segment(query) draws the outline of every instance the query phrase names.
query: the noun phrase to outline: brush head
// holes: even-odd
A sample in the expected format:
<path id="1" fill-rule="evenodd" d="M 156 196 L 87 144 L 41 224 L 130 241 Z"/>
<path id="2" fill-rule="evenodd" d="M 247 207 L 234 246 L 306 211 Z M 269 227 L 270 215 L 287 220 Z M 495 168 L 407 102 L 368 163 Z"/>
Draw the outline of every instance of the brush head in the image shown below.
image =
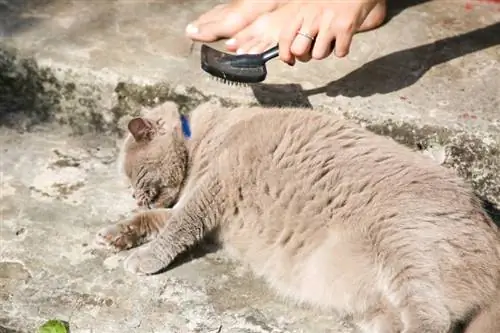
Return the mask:
<path id="1" fill-rule="evenodd" d="M 219 83 L 222 83 L 230 86 L 245 87 L 249 86 L 249 83 L 244 83 L 235 81 L 231 81 L 217 77 L 211 75 L 210 78 L 210 79 Z"/>
<path id="2" fill-rule="evenodd" d="M 201 67 L 206 72 L 226 83 L 234 82 L 235 83 L 257 83 L 265 80 L 267 73 L 265 63 L 260 55 L 233 55 L 219 51 L 203 44 L 201 48 Z"/>

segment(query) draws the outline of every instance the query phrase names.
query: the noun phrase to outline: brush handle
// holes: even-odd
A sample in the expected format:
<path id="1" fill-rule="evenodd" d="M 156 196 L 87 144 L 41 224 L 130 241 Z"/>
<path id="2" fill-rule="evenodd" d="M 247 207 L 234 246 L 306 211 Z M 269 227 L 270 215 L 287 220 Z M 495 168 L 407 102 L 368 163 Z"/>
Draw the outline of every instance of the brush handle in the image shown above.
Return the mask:
<path id="1" fill-rule="evenodd" d="M 259 55 L 261 56 L 261 58 L 264 63 L 278 56 L 279 54 L 279 46 L 277 45 Z"/>
<path id="2" fill-rule="evenodd" d="M 263 66 L 267 61 L 273 59 L 279 55 L 279 49 L 278 44 L 270 49 L 262 53 L 258 54 L 225 55 L 218 61 L 221 61 L 223 57 L 227 61 L 228 61 L 232 67 L 236 67 L 243 68 Z"/>
<path id="3" fill-rule="evenodd" d="M 279 45 L 276 45 L 270 49 L 260 54 L 260 57 L 264 63 L 278 56 L 279 54 Z M 332 49 L 336 48 L 335 47 L 335 42 L 334 40 L 331 44 Z"/>

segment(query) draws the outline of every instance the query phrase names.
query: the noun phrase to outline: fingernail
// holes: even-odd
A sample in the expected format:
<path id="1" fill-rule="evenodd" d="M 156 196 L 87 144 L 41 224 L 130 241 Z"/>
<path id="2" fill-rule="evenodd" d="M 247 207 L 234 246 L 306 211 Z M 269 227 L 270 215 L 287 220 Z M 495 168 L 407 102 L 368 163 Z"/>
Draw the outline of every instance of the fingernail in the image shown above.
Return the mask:
<path id="1" fill-rule="evenodd" d="M 240 55 L 245 53 L 245 51 L 243 49 L 239 48 L 238 50 L 237 48 L 236 54 Z"/>
<path id="2" fill-rule="evenodd" d="M 236 42 L 237 41 L 233 38 L 228 40 L 225 42 L 225 44 L 230 46 L 235 44 Z"/>
<path id="3" fill-rule="evenodd" d="M 198 33 L 199 31 L 198 27 L 196 27 L 196 26 L 192 24 L 188 24 L 186 27 L 186 32 L 189 34 L 194 35 Z"/>
<path id="4" fill-rule="evenodd" d="M 247 53 L 250 54 L 258 54 L 259 53 L 257 49 L 253 48 L 254 49 L 249 49 L 251 50 Z"/>

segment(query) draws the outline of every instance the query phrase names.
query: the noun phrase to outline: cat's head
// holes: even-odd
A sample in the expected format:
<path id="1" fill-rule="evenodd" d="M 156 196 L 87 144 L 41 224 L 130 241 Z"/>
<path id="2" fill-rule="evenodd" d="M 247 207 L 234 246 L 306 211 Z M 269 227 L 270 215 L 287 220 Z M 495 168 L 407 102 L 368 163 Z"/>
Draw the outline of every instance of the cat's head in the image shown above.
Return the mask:
<path id="1" fill-rule="evenodd" d="M 187 171 L 188 158 L 185 140 L 182 133 L 179 114 L 176 107 L 168 104 L 150 110 L 143 116 L 132 118 L 128 124 L 128 134 L 124 141 L 120 154 L 120 168 L 133 190 L 133 195 L 139 206 L 149 206 L 155 204 L 160 204 L 165 207 L 172 207 L 177 200 Z"/>

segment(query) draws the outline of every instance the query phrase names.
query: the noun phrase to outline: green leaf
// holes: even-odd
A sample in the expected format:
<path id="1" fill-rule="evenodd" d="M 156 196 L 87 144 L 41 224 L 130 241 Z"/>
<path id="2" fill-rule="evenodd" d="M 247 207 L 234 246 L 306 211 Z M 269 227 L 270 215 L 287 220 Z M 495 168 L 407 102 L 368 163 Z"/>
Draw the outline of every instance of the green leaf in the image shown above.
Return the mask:
<path id="1" fill-rule="evenodd" d="M 38 333 L 68 333 L 68 330 L 66 326 L 62 321 L 58 320 L 49 320 L 39 328 Z"/>

